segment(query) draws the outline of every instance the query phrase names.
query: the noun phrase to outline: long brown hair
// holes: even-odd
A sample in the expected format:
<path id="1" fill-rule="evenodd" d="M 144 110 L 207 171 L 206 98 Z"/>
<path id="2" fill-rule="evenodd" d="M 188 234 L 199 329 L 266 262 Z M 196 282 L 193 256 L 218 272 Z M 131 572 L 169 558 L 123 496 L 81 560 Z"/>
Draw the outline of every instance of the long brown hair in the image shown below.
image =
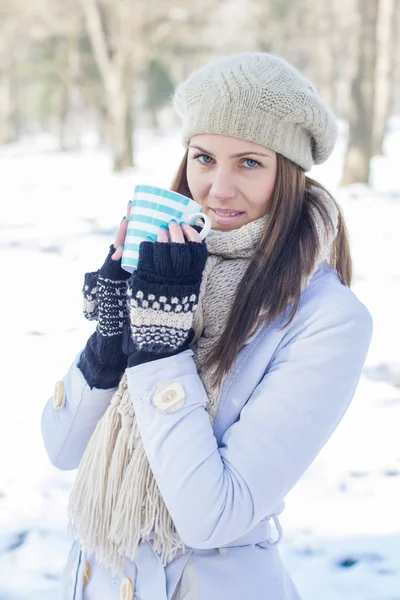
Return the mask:
<path id="1" fill-rule="evenodd" d="M 303 278 L 312 274 L 319 249 L 319 241 L 312 212 L 317 209 L 326 227 L 333 227 L 323 197 L 328 195 L 336 205 L 339 214 L 338 223 L 338 232 L 328 261 L 336 270 L 343 285 L 350 286 L 352 277 L 352 263 L 346 226 L 340 208 L 326 189 L 321 185 L 307 176 L 299 166 L 277 153 L 277 177 L 269 209 L 266 229 L 258 247 L 251 260 L 237 290 L 234 305 L 231 310 L 224 330 L 206 361 L 206 368 L 214 367 L 214 385 L 220 386 L 224 377 L 228 373 L 244 343 L 257 325 L 260 313 L 265 312 L 264 323 L 269 324 L 291 307 L 287 319 L 282 328 L 290 324 L 294 317 L 299 305 Z M 188 151 L 186 151 L 172 184 L 172 190 L 192 198 L 186 173 Z"/>

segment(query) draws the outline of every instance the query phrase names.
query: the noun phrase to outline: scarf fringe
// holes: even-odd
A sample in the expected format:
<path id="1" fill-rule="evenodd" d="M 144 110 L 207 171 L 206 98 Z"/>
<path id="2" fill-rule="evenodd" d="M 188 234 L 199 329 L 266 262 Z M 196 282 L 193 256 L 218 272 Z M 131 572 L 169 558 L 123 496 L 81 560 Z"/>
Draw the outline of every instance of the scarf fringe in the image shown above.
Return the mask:
<path id="1" fill-rule="evenodd" d="M 159 554 L 164 566 L 173 559 L 180 548 L 184 552 L 186 547 L 176 533 L 174 525 L 163 500 L 149 464 L 142 441 L 130 401 L 126 375 L 124 375 L 107 411 L 99 422 L 90 440 L 82 459 L 77 477 L 69 501 L 69 533 L 80 541 L 83 549 L 90 554 L 94 552 L 96 561 L 104 567 L 110 569 L 114 575 L 122 573 L 125 557 L 134 560 L 141 541 L 153 537 L 153 550 Z M 147 501 L 143 507 L 144 496 Z"/>
<path id="2" fill-rule="evenodd" d="M 119 388 L 112 398 L 111 403 L 103 417 L 98 423 L 83 456 L 74 486 L 69 499 L 68 509 L 69 517 L 69 532 L 80 539 L 84 539 L 87 552 L 93 551 L 100 536 L 103 512 L 103 505 L 106 493 L 107 477 L 115 443 L 120 429 L 120 417 L 117 411 L 123 392 L 123 381 L 121 380 Z"/>
<path id="3" fill-rule="evenodd" d="M 179 548 L 185 549 L 183 542 L 177 538 L 173 522 L 166 507 L 150 467 L 141 438 L 137 438 L 132 457 L 127 469 L 119 492 L 117 505 L 115 506 L 110 533 L 110 539 L 118 545 L 119 551 L 130 559 L 134 561 L 139 544 L 142 539 L 148 539 L 153 535 L 153 550 L 162 555 L 160 557 L 164 564 L 175 555 Z M 145 505 L 142 504 L 144 496 L 146 500 Z"/>

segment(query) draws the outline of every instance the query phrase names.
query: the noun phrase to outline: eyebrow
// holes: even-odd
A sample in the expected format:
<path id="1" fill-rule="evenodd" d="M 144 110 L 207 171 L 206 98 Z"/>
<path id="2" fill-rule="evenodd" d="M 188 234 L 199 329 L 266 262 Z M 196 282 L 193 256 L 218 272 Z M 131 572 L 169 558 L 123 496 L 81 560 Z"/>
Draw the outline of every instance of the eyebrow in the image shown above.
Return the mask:
<path id="1" fill-rule="evenodd" d="M 261 156 L 269 158 L 272 158 L 272 156 L 268 154 L 264 154 L 259 152 L 250 151 L 248 152 L 243 152 L 232 155 L 228 158 L 238 158 L 250 155 L 254 155 Z M 200 151 L 210 156 L 213 156 L 213 154 L 207 150 L 195 145 L 191 145 L 190 148 L 198 149 Z"/>

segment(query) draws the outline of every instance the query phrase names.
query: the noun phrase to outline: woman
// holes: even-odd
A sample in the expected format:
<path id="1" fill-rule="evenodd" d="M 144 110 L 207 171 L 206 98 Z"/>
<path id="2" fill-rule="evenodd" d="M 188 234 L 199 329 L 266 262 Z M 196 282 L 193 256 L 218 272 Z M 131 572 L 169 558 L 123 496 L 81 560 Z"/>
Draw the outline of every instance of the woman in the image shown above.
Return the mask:
<path id="1" fill-rule="evenodd" d="M 66 599 L 215 600 L 257 599 L 292 600 L 300 598 L 281 561 L 277 544 L 282 536 L 277 515 L 283 510 L 285 497 L 313 461 L 343 417 L 355 392 L 370 341 L 372 326 L 369 313 L 350 290 L 351 260 L 344 220 L 334 199 L 304 172 L 329 157 L 336 139 L 335 119 L 309 82 L 281 58 L 264 53 L 244 53 L 212 62 L 192 75 L 176 89 L 174 104 L 184 121 L 183 140 L 187 150 L 171 188 L 198 201 L 212 221 L 212 230 L 202 244 L 197 228 L 174 222 L 159 232 L 157 241 L 141 242 L 138 268 L 131 276 L 119 266 L 128 220 L 123 220 L 102 269 L 85 275 L 85 316 L 97 320 L 97 327 L 44 410 L 42 428 L 50 459 L 60 469 L 79 469 L 69 504 L 70 527 L 75 538 L 63 581 Z"/>

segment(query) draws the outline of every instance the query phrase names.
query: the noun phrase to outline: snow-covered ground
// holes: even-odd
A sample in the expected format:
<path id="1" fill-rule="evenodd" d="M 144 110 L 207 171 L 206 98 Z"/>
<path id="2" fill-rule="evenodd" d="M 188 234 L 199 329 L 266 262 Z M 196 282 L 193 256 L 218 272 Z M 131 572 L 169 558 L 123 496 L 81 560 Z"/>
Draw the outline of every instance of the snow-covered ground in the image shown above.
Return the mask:
<path id="1" fill-rule="evenodd" d="M 69 547 L 66 532 L 66 504 L 74 473 L 59 472 L 51 466 L 45 454 L 40 434 L 40 416 L 45 402 L 94 327 L 81 314 L 81 289 L 84 272 L 100 266 L 137 182 L 168 186 L 183 152 L 176 132 L 162 136 L 139 133 L 137 169 L 112 176 L 107 155 L 94 150 L 65 154 L 55 152 L 51 139 L 44 137 L 0 149 L 0 257 L 2 283 L 0 319 L 1 340 L 0 469 L 0 600 L 60 600 L 58 579 Z M 386 142 L 387 157 L 374 160 L 373 187 L 359 186 L 337 189 L 343 160 L 343 140 L 329 162 L 310 173 L 336 194 L 345 212 L 350 231 L 355 269 L 354 291 L 369 308 L 374 318 L 375 332 L 362 379 L 347 415 L 316 461 L 287 498 L 287 507 L 280 519 L 285 532 L 280 552 L 304 600 L 400 600 L 400 449 L 398 432 L 400 420 L 400 320 L 397 313 L 400 299 L 400 183 L 397 172 L 400 155 L 400 124 L 395 122 Z"/>

